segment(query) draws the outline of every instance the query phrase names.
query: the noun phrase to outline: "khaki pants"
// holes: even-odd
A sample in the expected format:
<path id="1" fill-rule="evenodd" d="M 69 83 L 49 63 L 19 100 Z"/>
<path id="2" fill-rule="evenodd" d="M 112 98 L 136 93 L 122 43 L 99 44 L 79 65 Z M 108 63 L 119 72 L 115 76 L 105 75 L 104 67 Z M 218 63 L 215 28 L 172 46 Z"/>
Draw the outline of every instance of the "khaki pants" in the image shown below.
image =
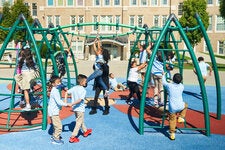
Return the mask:
<path id="1" fill-rule="evenodd" d="M 177 118 L 177 114 L 175 113 L 170 113 L 169 116 L 169 124 L 170 128 L 169 126 L 170 130 L 169 128 L 170 132 L 171 133 L 175 133 L 176 129 Z M 185 108 L 180 112 L 179 113 L 179 117 L 185 118 L 187 109 L 188 108 L 188 104 L 186 102 L 185 104 Z"/>
<path id="2" fill-rule="evenodd" d="M 84 123 L 84 112 L 81 112 L 75 111 L 76 123 L 75 127 L 72 133 L 72 137 L 76 137 L 78 134 L 81 127 L 84 133 L 85 131 L 86 133 L 87 129 Z"/>
<path id="3" fill-rule="evenodd" d="M 60 137 L 62 130 L 62 125 L 60 117 L 58 115 L 57 116 L 53 116 L 49 117 L 51 118 L 54 129 L 53 134 L 54 139 L 57 139 L 57 141 Z"/>
<path id="4" fill-rule="evenodd" d="M 162 80 L 162 76 L 153 75 L 154 85 L 155 83 L 154 92 L 154 102 L 157 103 L 160 98 L 160 102 L 163 103 L 164 103 L 164 94 Z"/>

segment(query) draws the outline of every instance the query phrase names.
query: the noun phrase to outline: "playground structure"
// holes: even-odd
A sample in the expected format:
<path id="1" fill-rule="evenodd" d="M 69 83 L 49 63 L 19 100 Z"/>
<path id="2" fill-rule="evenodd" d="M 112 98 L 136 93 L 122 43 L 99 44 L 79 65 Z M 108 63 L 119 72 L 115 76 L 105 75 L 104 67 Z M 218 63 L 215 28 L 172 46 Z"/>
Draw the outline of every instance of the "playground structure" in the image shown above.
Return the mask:
<path id="1" fill-rule="evenodd" d="M 145 98 L 146 93 L 150 76 L 150 72 L 154 58 L 156 54 L 157 50 L 164 51 L 174 51 L 178 59 L 178 65 L 173 65 L 179 69 L 179 73 L 183 74 L 183 68 L 185 52 L 189 52 L 196 70 L 202 94 L 202 100 L 204 111 L 205 129 L 194 128 L 194 130 L 205 130 L 206 135 L 210 135 L 210 128 L 208 104 L 205 87 L 195 55 L 192 47 L 186 36 L 185 32 L 200 29 L 202 32 L 207 45 L 213 66 L 217 90 L 217 119 L 220 119 L 221 113 L 221 95 L 219 78 L 216 63 L 211 45 L 201 20 L 197 14 L 196 17 L 199 25 L 194 28 L 183 28 L 173 13 L 171 14 L 163 28 L 153 28 L 132 26 L 121 24 L 113 24 L 97 22 L 93 23 L 80 23 L 50 28 L 43 28 L 37 19 L 35 19 L 33 24 L 30 26 L 23 15 L 20 15 L 17 20 L 10 29 L 6 29 L 0 26 L 0 30 L 10 30 L 1 48 L 0 55 L 0 61 L 6 49 L 16 51 L 16 49 L 11 49 L 7 48 L 8 44 L 16 31 L 24 29 L 23 30 L 27 31 L 27 35 L 23 41 L 30 41 L 31 47 L 35 54 L 35 58 L 40 72 L 40 78 L 36 79 L 38 84 L 41 88 L 41 91 L 31 93 L 41 98 L 41 103 L 42 107 L 33 109 L 32 111 L 40 110 L 43 114 L 42 120 L 42 124 L 37 124 L 29 126 L 17 127 L 10 125 L 10 115 L 14 112 L 22 112 L 22 110 L 15 109 L 15 98 L 23 95 L 15 93 L 16 85 L 14 78 L 0 78 L 0 80 L 7 80 L 12 82 L 12 89 L 10 94 L 0 93 L 1 96 L 9 96 L 10 104 L 8 108 L 0 110 L 1 113 L 7 113 L 8 115 L 6 126 L 1 126 L 0 128 L 6 129 L 17 128 L 28 128 L 36 126 L 41 126 L 44 131 L 47 125 L 47 88 L 46 88 L 48 69 L 47 70 L 49 58 L 52 63 L 54 74 L 59 74 L 59 69 L 57 66 L 57 62 L 56 57 L 59 53 L 62 54 L 65 65 L 67 85 L 70 89 L 72 81 L 71 73 L 75 73 L 74 78 L 76 78 L 78 71 L 76 65 L 75 57 L 72 52 L 67 36 L 68 35 L 85 37 L 86 38 L 94 38 L 98 36 L 102 39 L 113 38 L 117 36 L 122 36 L 132 34 L 136 34 L 136 39 L 133 47 L 131 51 L 130 61 L 134 56 L 134 52 L 137 44 L 140 40 L 140 39 L 143 34 L 145 43 L 149 43 L 150 40 L 155 45 L 153 49 L 151 57 L 149 61 L 143 88 L 140 106 L 139 127 L 139 133 L 144 134 L 144 120 Z M 96 26 L 97 28 L 100 26 L 115 26 L 117 30 L 120 28 L 128 28 L 131 30 L 125 33 L 108 35 L 87 35 L 78 33 L 78 34 L 67 32 L 63 30 L 72 27 L 77 27 L 78 29 L 83 26 Z M 67 57 L 64 51 L 63 43 L 59 37 L 63 37 L 70 51 L 73 62 L 72 65 L 73 69 L 71 70 L 67 61 Z M 40 53 L 44 43 L 47 47 L 46 57 L 44 63 L 42 61 Z M 16 67 L 16 61 L 12 63 L 1 62 L 2 65 L 12 65 Z M 179 44 L 184 42 L 187 48 L 188 49 L 180 49 Z M 164 122 L 159 126 L 151 128 L 164 128 Z M 175 32 L 180 35 L 180 39 L 175 39 Z M 164 43 L 164 49 L 159 49 L 160 43 Z M 35 39 L 36 35 L 41 36 L 41 40 Z M 168 44 L 172 44 L 174 48 L 168 48 Z M 25 26 L 18 26 L 22 21 Z M 163 122 L 165 121 L 165 115 L 163 115 Z M 56 50 L 58 46 L 60 51 Z M 180 59 L 180 52 L 182 56 Z M 49 36 L 52 38 L 47 38 Z"/>

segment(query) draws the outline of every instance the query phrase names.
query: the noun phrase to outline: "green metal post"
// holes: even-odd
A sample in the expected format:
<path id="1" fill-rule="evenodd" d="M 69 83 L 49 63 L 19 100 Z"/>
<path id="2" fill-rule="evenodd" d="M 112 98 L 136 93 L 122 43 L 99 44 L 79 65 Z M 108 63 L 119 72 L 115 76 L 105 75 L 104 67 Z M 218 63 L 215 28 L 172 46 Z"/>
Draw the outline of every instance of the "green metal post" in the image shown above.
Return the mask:
<path id="1" fill-rule="evenodd" d="M 211 46 L 209 38 L 207 34 L 204 26 L 201 20 L 201 19 L 197 13 L 195 16 L 197 21 L 200 26 L 200 29 L 206 42 L 206 46 L 207 45 L 211 60 L 214 74 L 215 78 L 216 85 L 217 99 L 217 119 L 220 120 L 221 118 L 221 106 L 222 108 L 221 99 L 221 90 L 220 79 L 219 75 L 216 61 L 213 51 L 212 46 Z"/>
<path id="2" fill-rule="evenodd" d="M 183 30 L 181 25 L 175 16 L 173 17 L 174 19 L 174 24 L 175 22 L 176 26 L 178 26 L 180 30 L 179 31 L 186 45 L 189 50 L 190 55 L 193 61 L 194 67 L 195 67 L 198 78 L 198 79 L 200 86 L 202 94 L 203 102 L 204 116 L 205 120 L 206 134 L 208 137 L 210 134 L 210 124 L 209 115 L 208 102 L 207 98 L 206 91 L 204 83 L 199 66 L 191 44 L 190 43 L 184 31 Z"/>

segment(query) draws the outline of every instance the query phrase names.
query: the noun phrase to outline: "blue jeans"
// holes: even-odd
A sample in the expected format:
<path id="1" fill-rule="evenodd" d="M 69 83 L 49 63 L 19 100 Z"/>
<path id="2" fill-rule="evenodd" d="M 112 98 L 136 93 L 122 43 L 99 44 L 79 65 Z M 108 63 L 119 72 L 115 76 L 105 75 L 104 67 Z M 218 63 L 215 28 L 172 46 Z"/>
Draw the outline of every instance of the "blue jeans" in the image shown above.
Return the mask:
<path id="1" fill-rule="evenodd" d="M 107 90 L 108 89 L 101 76 L 102 76 L 103 72 L 101 69 L 96 69 L 87 79 L 87 83 L 93 79 L 97 78 L 96 79 L 96 81 L 102 86 L 103 90 Z"/>

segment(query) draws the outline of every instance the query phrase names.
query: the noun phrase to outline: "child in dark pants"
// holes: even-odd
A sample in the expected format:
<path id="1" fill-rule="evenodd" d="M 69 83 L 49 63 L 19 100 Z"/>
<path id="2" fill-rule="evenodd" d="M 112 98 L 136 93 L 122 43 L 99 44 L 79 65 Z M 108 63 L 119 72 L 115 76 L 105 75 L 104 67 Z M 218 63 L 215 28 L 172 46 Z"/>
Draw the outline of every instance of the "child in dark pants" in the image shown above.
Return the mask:
<path id="1" fill-rule="evenodd" d="M 131 63 L 130 69 L 129 72 L 127 84 L 129 88 L 130 93 L 129 94 L 129 95 L 127 99 L 127 103 L 130 103 L 132 96 L 136 93 L 139 101 L 140 99 L 141 101 L 141 96 L 139 88 L 137 81 L 138 81 L 138 75 L 140 70 L 146 66 L 146 63 L 144 63 L 139 66 L 137 64 L 136 60 L 133 60 Z"/>

